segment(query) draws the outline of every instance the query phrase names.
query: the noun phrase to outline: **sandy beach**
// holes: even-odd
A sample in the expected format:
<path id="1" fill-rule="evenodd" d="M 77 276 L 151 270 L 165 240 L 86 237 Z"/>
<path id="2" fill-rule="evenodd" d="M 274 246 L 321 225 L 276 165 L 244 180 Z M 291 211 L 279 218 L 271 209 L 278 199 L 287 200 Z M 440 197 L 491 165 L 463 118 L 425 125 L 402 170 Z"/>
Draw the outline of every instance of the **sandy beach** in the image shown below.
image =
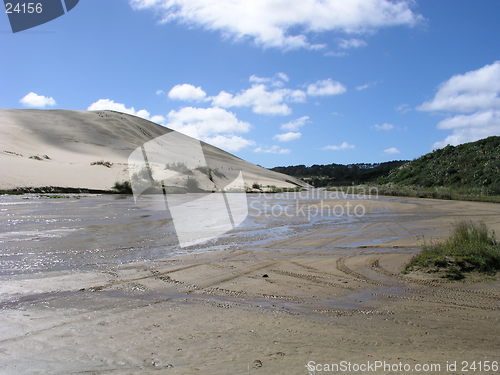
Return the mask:
<path id="1" fill-rule="evenodd" d="M 453 222 L 465 218 L 481 220 L 500 233 L 500 213 L 496 204 L 418 199 L 382 198 L 376 200 L 364 200 L 368 214 L 353 221 L 315 227 L 231 248 L 186 254 L 90 269 L 57 269 L 33 272 L 13 272 L 1 276 L 0 368 L 4 374 L 258 374 L 308 374 L 313 364 L 332 364 L 347 360 L 353 366 L 384 360 L 386 365 L 425 366 L 440 365 L 423 373 L 461 373 L 462 361 L 498 361 L 499 344 L 500 282 L 493 278 L 470 278 L 463 282 L 450 282 L 427 274 L 402 276 L 400 270 L 424 242 L 446 237 Z M 373 373 L 410 373 L 391 369 L 377 368 Z M 445 365 L 456 361 L 457 371 L 446 371 Z"/>

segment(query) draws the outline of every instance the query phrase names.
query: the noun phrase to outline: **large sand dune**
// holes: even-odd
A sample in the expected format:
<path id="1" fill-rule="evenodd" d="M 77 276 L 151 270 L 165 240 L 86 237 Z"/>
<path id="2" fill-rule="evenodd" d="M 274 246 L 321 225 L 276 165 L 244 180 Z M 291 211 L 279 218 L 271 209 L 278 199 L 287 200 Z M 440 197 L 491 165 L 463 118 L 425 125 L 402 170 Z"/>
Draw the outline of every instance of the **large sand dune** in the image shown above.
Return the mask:
<path id="1" fill-rule="evenodd" d="M 111 190 L 114 183 L 129 180 L 128 161 L 129 155 L 137 148 L 150 140 L 169 134 L 176 136 L 166 138 L 166 146 L 186 154 L 196 152 L 188 148 L 179 147 L 178 140 L 183 137 L 188 145 L 199 144 L 209 166 L 215 173 L 210 176 L 201 168 L 191 175 L 201 188 L 212 190 L 230 183 L 234 173 L 224 173 L 223 171 L 241 171 L 247 189 L 256 183 L 261 185 L 288 188 L 307 185 L 300 180 L 256 166 L 217 148 L 202 142 L 196 142 L 172 130 L 138 117 L 111 111 L 98 111 L 94 112 L 58 110 L 23 110 L 8 109 L 0 111 L 0 189 L 12 189 L 30 187 L 53 187 L 76 188 L 99 190 Z M 106 166 L 96 162 L 101 161 L 110 162 Z"/>

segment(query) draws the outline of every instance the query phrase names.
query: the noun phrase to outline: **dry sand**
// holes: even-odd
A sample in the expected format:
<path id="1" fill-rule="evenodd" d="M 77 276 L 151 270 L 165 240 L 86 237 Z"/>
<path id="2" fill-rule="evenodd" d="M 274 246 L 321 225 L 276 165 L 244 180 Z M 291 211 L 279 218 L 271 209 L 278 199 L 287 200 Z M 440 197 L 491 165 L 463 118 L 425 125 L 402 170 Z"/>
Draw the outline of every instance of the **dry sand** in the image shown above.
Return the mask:
<path id="1" fill-rule="evenodd" d="M 420 364 L 439 363 L 443 373 L 459 373 L 461 361 L 499 360 L 500 281 L 491 279 L 450 282 L 424 275 L 402 276 L 400 271 L 422 242 L 422 238 L 441 238 L 447 235 L 452 222 L 462 218 L 481 219 L 500 234 L 500 212 L 496 204 L 416 199 L 403 199 L 402 203 L 392 202 L 367 203 L 398 213 L 398 221 L 389 215 L 374 223 L 367 221 L 355 232 L 350 229 L 313 231 L 257 248 L 184 256 L 118 267 L 109 272 L 53 272 L 32 276 L 3 277 L 0 334 L 0 373 L 8 374 L 307 374 L 306 362 L 335 363 L 343 360 L 359 363 L 379 360 L 394 363 Z M 459 371 L 445 372 L 446 361 L 458 361 Z M 402 374 L 406 372 L 380 370 L 375 373 Z M 492 373 L 484 371 L 468 371 L 475 374 Z"/>

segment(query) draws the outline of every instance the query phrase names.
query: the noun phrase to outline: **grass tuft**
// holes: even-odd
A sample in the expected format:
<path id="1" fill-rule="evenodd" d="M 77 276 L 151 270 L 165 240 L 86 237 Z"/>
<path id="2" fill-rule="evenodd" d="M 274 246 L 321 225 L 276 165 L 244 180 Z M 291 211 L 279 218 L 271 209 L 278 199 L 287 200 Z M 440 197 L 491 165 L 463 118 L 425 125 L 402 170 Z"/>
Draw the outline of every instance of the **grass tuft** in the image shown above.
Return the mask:
<path id="1" fill-rule="evenodd" d="M 423 250 L 410 261 L 405 268 L 404 273 L 416 270 L 423 270 L 429 272 L 437 272 L 444 271 L 445 275 L 448 279 L 457 280 L 465 278 L 464 273 L 475 271 L 483 273 L 492 274 L 500 270 L 500 243 L 497 242 L 494 232 L 489 230 L 484 223 L 474 223 L 470 221 L 462 221 L 455 224 L 454 229 L 450 237 L 444 241 L 437 243 L 424 246 Z"/>
<path id="2" fill-rule="evenodd" d="M 122 182 L 115 182 L 113 188 L 117 193 L 122 194 L 133 194 L 131 185 L 129 181 L 124 181 Z"/>
<path id="3" fill-rule="evenodd" d="M 105 161 L 101 160 L 99 161 L 95 161 L 90 163 L 91 166 L 96 165 L 104 166 L 108 168 L 111 168 L 113 165 L 113 163 L 109 161 Z"/>

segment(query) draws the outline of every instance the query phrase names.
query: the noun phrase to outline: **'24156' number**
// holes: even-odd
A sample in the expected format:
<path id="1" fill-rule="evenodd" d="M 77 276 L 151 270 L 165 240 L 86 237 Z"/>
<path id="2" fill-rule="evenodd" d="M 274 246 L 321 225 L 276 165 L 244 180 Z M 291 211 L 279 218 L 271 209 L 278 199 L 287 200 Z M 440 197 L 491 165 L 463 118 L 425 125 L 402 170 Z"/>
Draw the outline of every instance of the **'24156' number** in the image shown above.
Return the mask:
<path id="1" fill-rule="evenodd" d="M 19 2 L 15 4 L 11 3 L 7 3 L 5 4 L 6 8 L 6 13 L 9 14 L 17 13 L 20 14 L 32 14 L 36 13 L 39 14 L 43 12 L 43 7 L 42 3 L 36 3 L 32 2 L 28 3 L 19 3 Z"/>

